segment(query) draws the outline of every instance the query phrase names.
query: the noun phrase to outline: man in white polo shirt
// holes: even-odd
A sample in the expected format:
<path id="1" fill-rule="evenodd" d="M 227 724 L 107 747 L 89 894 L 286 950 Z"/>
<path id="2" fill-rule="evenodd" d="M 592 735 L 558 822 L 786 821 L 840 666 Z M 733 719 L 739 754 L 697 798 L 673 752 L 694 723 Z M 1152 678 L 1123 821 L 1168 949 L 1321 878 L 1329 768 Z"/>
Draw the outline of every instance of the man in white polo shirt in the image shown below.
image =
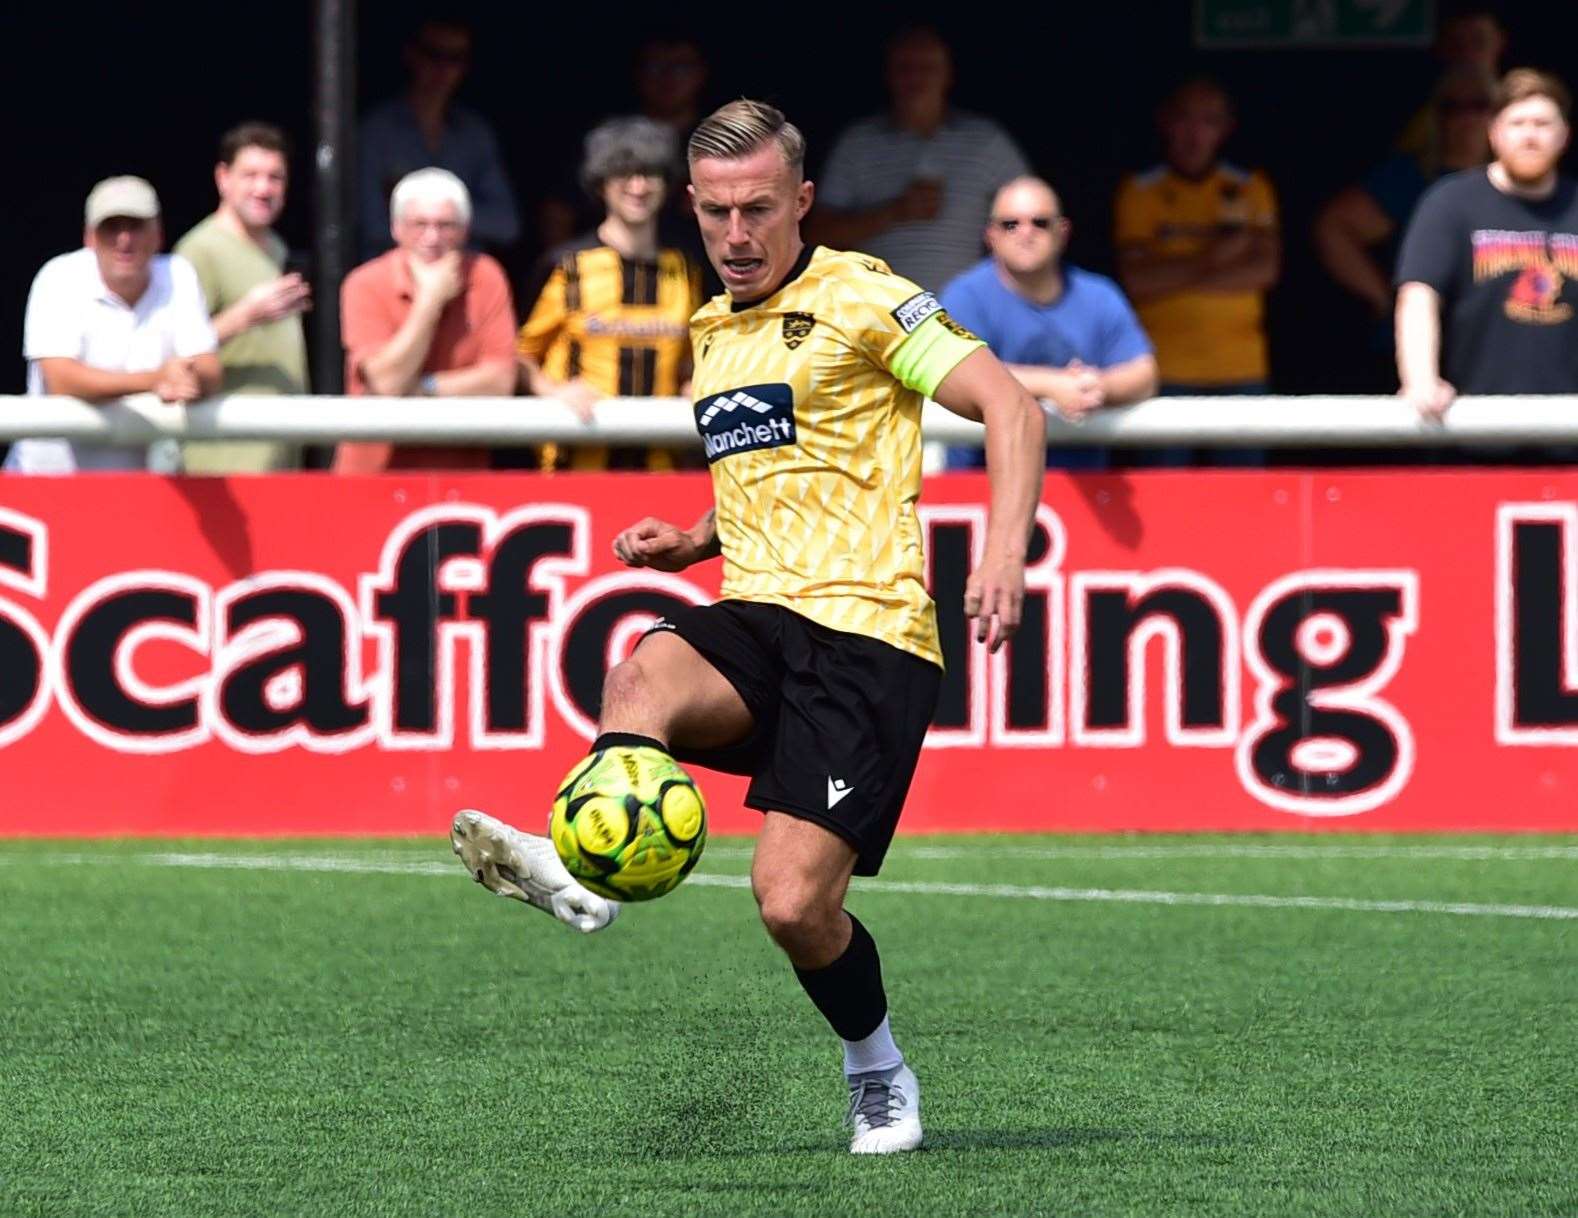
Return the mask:
<path id="1" fill-rule="evenodd" d="M 131 394 L 153 392 L 166 402 L 187 404 L 216 392 L 222 379 L 216 337 L 195 271 L 183 258 L 156 254 L 162 242 L 159 201 L 152 187 L 140 177 L 116 177 L 99 182 L 86 199 L 84 248 L 52 259 L 36 274 L 29 295 L 24 326 L 24 356 L 28 361 L 28 393 L 70 396 L 100 404 Z M 143 470 L 149 466 L 145 448 L 76 443 L 55 439 L 25 439 L 13 444 L 4 468 L 23 473 L 64 473 L 79 470 Z"/>
<path id="2" fill-rule="evenodd" d="M 993 197 L 1003 185 L 1030 172 L 1026 158 L 1008 134 L 993 120 L 949 106 L 953 69 L 950 48 L 935 29 L 917 25 L 898 31 L 888 46 L 885 75 L 891 103 L 888 113 L 858 121 L 840 134 L 816 183 L 817 206 L 808 220 L 813 240 L 837 249 L 857 249 L 888 263 L 893 271 L 935 292 L 979 261 Z"/>

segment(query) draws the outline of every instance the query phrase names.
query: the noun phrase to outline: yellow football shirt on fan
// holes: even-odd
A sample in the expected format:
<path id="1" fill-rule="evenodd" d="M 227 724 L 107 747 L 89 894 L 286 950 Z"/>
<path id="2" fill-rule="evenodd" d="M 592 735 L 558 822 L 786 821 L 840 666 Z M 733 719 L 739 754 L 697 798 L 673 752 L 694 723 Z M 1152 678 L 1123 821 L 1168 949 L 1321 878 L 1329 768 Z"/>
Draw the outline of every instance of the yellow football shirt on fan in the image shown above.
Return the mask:
<path id="1" fill-rule="evenodd" d="M 1184 178 L 1163 165 L 1125 180 L 1116 198 L 1115 236 L 1117 247 L 1138 246 L 1166 255 L 1188 256 L 1202 252 L 1209 238 L 1240 231 L 1276 231 L 1277 213 L 1272 187 L 1264 175 L 1221 164 L 1200 181 Z M 1142 324 L 1154 345 L 1163 384 L 1220 386 L 1266 381 L 1269 371 L 1263 323 L 1263 295 L 1258 291 L 1178 291 L 1135 305 Z"/>
<path id="2" fill-rule="evenodd" d="M 695 414 L 711 471 L 724 570 L 720 597 L 781 605 L 823 626 L 876 639 L 940 665 L 942 660 L 934 607 L 926 588 L 922 535 L 916 507 L 921 485 L 921 403 L 958 363 L 984 343 L 949 319 L 934 296 L 867 255 L 808 246 L 775 294 L 751 305 L 716 296 L 692 317 Z"/>

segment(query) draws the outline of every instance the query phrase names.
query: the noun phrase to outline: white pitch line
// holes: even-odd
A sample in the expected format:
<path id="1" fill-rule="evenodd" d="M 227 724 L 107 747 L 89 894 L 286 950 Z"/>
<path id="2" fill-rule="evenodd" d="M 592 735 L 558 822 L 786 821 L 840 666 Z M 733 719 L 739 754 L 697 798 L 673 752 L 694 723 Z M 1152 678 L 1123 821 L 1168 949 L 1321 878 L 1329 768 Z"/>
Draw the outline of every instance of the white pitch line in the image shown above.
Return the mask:
<path id="1" fill-rule="evenodd" d="M 1418 913 L 1548 920 L 1578 920 L 1578 908 L 1552 906 L 1250 894 L 1192 893 L 1187 892 L 857 879 L 853 886 L 864 892 L 1060 901 L 1217 907 L 1280 908 L 1389 913 Z M 231 855 L 211 853 L 163 853 L 140 855 L 34 855 L 37 862 L 141 863 L 145 865 L 199 868 L 463 877 L 464 873 L 452 863 L 364 859 L 352 857 L 293 855 Z M 749 889 L 749 876 L 697 874 L 685 881 L 692 886 Z"/>
<path id="2" fill-rule="evenodd" d="M 1578 908 L 1553 906 L 1511 905 L 1413 900 L 1382 900 L 1333 897 L 1194 893 L 1136 890 L 1120 890 L 868 880 L 859 885 L 864 889 L 875 891 L 1014 898 L 1057 901 L 1088 901 L 1143 904 L 1290 908 L 1395 913 L 1430 913 L 1473 916 L 1563 920 L 1578 920 Z"/>
<path id="3" fill-rule="evenodd" d="M 1271 859 L 1309 861 L 1334 860 L 1383 860 L 1404 859 L 1462 861 L 1578 861 L 1578 846 L 1545 846 L 1353 845 L 1203 844 L 1199 845 L 1029 846 L 1006 845 L 950 846 L 912 845 L 900 843 L 889 853 L 892 859 L 951 860 L 979 858 L 989 854 L 993 858 L 1101 861 L 1180 859 Z M 725 846 L 708 849 L 710 858 L 751 858 L 753 848 Z"/>
<path id="4" fill-rule="evenodd" d="M 1484 862 L 1578 861 L 1578 846 L 1454 845 L 1220 844 L 1148 844 L 1097 846 L 1030 846 L 986 844 L 970 846 L 914 845 L 899 842 L 889 856 L 895 860 L 949 861 L 980 858 L 984 855 L 1003 859 L 1091 861 L 1139 861 L 1181 859 L 1263 859 L 1301 861 L 1430 860 Z M 739 860 L 752 858 L 754 846 L 717 844 L 707 849 L 708 858 Z M 354 860 L 369 859 L 398 863 L 400 855 L 338 855 L 352 863 L 337 870 L 355 870 Z M 49 855 L 54 862 L 78 861 L 90 862 L 106 856 L 87 853 L 63 854 Z M 14 864 L 42 856 L 0 852 L 0 865 Z M 114 859 L 123 860 L 131 856 L 115 854 Z"/>
<path id="5" fill-rule="evenodd" d="M 1407 845 L 1350 846 L 1222 844 L 1218 845 L 1153 845 L 1101 847 L 993 847 L 990 852 L 994 857 L 1109 860 L 1148 859 L 1224 858 L 1306 860 L 1370 860 L 1403 859 L 1469 861 L 1578 861 L 1578 847 L 1464 846 Z M 963 847 L 917 846 L 905 849 L 903 857 L 942 860 L 967 857 Z"/>

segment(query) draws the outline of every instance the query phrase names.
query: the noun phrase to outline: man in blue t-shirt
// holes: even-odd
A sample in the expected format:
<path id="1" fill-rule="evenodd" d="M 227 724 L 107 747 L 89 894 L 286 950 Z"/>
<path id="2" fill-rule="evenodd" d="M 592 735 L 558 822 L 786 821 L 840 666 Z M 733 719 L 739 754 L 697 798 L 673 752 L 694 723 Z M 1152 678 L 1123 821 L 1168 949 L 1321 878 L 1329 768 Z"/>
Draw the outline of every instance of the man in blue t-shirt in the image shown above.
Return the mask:
<path id="1" fill-rule="evenodd" d="M 1041 179 L 1021 177 L 1000 188 L 994 200 L 985 237 L 991 256 L 948 283 L 940 300 L 952 318 L 978 334 L 1032 394 L 1053 404 L 1064 417 L 1077 421 L 1100 407 L 1135 402 L 1155 395 L 1159 373 L 1151 343 L 1119 286 L 1110 279 L 1060 263 L 1071 229 L 1053 189 Z M 1104 449 L 1054 452 L 1048 464 L 1064 468 L 1106 468 Z M 980 466 L 979 450 L 957 450 L 949 455 L 950 468 Z"/>

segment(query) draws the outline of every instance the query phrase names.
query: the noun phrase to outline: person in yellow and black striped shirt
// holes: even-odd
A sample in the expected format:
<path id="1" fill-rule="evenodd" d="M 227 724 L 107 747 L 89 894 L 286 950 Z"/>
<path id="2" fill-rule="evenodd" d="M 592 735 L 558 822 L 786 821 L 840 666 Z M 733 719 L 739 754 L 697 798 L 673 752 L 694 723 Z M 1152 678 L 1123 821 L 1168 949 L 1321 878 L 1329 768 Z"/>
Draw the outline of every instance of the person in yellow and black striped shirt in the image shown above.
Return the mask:
<path id="1" fill-rule="evenodd" d="M 527 392 L 564 401 L 588 420 L 598 399 L 611 396 L 676 396 L 684 390 L 690 377 L 689 319 L 701 302 L 701 271 L 682 250 L 658 247 L 658 221 L 675 164 L 673 135 L 666 127 L 641 117 L 607 121 L 588 135 L 582 173 L 583 186 L 606 206 L 606 219 L 593 231 L 547 255 L 523 299 L 533 302 L 517 341 Z M 695 453 L 653 449 L 545 445 L 540 451 L 540 468 L 606 469 L 611 468 L 667 469 L 700 463 Z"/>
<path id="2" fill-rule="evenodd" d="M 916 505 L 921 489 L 921 411 L 925 398 L 985 425 L 991 507 L 979 564 L 968 579 L 962 607 L 988 651 L 996 651 L 1020 624 L 1030 527 L 1041 485 L 1046 423 L 1040 406 L 979 339 L 950 319 L 932 294 L 868 255 L 806 246 L 799 233 L 814 191 L 803 175 L 805 140 L 777 109 L 743 99 L 724 106 L 699 125 L 688 143 L 693 199 L 708 257 L 726 288 L 692 320 L 696 359 L 694 409 L 713 480 L 714 507 L 688 530 L 648 516 L 614 538 L 614 554 L 629 566 L 674 573 L 716 556 L 723 559 L 721 600 L 669 613 L 604 678 L 595 764 L 579 766 L 565 796 L 574 805 L 582 778 L 614 762 L 657 783 L 681 780 L 680 761 L 752 776 L 744 801 L 765 814 L 751 868 L 751 886 L 767 931 L 789 959 L 801 987 L 842 1042 L 854 1154 L 907 1152 L 922 1144 L 918 1082 L 893 1037 L 876 943 L 843 905 L 851 874 L 875 875 L 893 836 L 936 704 L 943 669 Z M 523 900 L 586 932 L 606 926 L 621 908 L 575 883 L 549 842 L 469 809 L 454 819 L 452 845 L 476 880 L 497 893 Z"/>

